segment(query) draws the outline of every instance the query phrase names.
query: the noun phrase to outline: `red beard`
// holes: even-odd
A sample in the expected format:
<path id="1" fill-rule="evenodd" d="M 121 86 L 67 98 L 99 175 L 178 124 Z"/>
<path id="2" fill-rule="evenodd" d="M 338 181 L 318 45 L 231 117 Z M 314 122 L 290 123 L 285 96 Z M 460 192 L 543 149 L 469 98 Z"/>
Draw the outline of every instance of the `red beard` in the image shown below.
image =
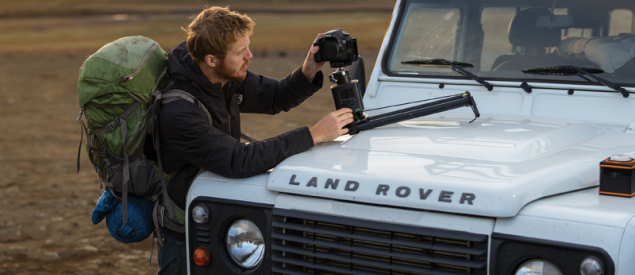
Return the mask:
<path id="1" fill-rule="evenodd" d="M 232 82 L 239 82 L 245 79 L 247 74 L 247 71 L 241 72 L 241 69 L 250 63 L 250 59 L 249 59 L 237 70 L 235 70 L 226 66 L 224 60 L 220 64 L 217 68 L 215 73 L 220 77 L 228 80 Z"/>

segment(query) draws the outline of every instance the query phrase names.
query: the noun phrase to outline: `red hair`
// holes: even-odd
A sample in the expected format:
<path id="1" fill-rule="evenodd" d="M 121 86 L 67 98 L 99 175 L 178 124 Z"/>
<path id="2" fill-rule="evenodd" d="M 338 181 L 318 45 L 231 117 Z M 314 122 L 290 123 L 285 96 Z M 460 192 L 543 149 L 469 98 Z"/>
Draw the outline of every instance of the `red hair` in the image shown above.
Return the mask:
<path id="1" fill-rule="evenodd" d="M 187 31 L 186 43 L 188 51 L 195 61 L 203 61 L 205 56 L 211 54 L 223 61 L 231 45 L 237 41 L 239 37 L 249 36 L 252 34 L 255 23 L 249 16 L 232 11 L 227 7 L 210 7 L 198 14 L 190 24 Z"/>

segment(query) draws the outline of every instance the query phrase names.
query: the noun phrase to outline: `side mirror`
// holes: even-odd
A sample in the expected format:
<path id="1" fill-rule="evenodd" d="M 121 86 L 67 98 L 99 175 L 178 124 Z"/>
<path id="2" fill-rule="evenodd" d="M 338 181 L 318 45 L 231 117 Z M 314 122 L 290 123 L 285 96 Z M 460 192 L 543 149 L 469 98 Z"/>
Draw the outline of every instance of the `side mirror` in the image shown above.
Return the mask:
<path id="1" fill-rule="evenodd" d="M 567 15 L 547 15 L 545 16 L 541 16 L 537 18 L 535 26 L 537 27 L 558 28 L 569 28 L 574 25 L 574 21 L 573 16 Z"/>
<path id="2" fill-rule="evenodd" d="M 357 79 L 359 83 L 360 92 L 362 97 L 364 96 L 365 92 L 366 81 L 365 76 L 365 71 L 364 62 L 362 56 L 358 56 L 358 59 L 352 63 L 352 64 L 349 68 L 350 75 L 351 79 Z"/>

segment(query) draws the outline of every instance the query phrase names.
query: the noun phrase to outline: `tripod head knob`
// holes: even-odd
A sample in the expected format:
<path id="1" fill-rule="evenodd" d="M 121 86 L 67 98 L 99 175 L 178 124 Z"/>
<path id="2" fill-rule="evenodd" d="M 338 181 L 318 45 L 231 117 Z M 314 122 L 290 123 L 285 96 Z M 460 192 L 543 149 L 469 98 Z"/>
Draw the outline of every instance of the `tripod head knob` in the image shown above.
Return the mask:
<path id="1" fill-rule="evenodd" d="M 339 68 L 338 70 L 334 72 L 329 75 L 329 80 L 334 84 L 341 85 L 346 84 L 351 82 L 350 75 L 349 71 L 343 68 Z"/>

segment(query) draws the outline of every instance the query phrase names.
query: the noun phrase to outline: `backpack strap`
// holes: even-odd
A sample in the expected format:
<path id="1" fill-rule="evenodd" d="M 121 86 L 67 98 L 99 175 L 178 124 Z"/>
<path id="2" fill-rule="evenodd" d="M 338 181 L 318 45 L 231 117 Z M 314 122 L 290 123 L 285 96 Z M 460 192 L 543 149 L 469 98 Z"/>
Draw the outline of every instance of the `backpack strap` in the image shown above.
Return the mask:
<path id="1" fill-rule="evenodd" d="M 162 176 L 164 174 L 161 160 L 158 115 L 158 109 L 161 104 L 166 104 L 178 100 L 185 100 L 198 106 L 206 113 L 210 127 L 214 124 L 211 115 L 205 106 L 201 102 L 188 92 L 175 89 L 169 90 L 175 80 L 171 80 L 164 92 L 157 90 L 154 93 L 155 99 L 152 110 L 152 135 L 154 147 L 157 154 L 158 165 Z M 177 221 L 175 217 L 173 207 L 182 212 L 184 211 L 176 206 L 167 193 L 167 185 L 161 175 L 162 187 L 162 193 L 164 203 L 162 206 L 157 197 L 155 200 L 155 205 L 153 209 L 153 220 L 157 235 L 157 242 L 163 246 L 163 239 L 160 231 L 160 227 L 167 228 L 178 233 L 185 233 L 184 226 Z M 241 133 L 241 137 L 250 142 L 256 142 L 258 141 Z M 194 178 L 195 179 L 205 170 L 200 168 Z M 180 171 L 180 169 L 170 174 L 170 178 Z M 166 208 L 168 213 L 165 216 Z"/>
<path id="2" fill-rule="evenodd" d="M 190 94 L 182 90 L 170 90 L 161 96 L 168 99 L 164 99 L 163 104 L 166 104 L 175 100 L 182 99 L 197 105 L 204 110 L 208 117 L 208 121 L 210 122 L 210 127 L 212 124 L 212 119 L 210 114 L 206 107 L 198 100 Z M 259 141 L 246 135 L 242 133 L 240 137 L 252 143 L 258 142 Z"/>
<path id="3" fill-rule="evenodd" d="M 130 160 L 127 151 L 127 146 L 126 142 L 127 132 L 128 131 L 126 118 L 136 110 L 140 106 L 141 102 L 135 101 L 118 117 L 107 125 L 105 127 L 108 132 L 109 133 L 113 131 L 118 127 L 121 126 L 121 132 L 123 144 L 123 173 L 122 196 L 122 211 L 123 221 L 122 228 L 126 225 L 128 221 L 128 212 L 127 208 L 128 194 L 128 186 L 130 183 Z"/>
<path id="4" fill-rule="evenodd" d="M 190 94 L 184 91 L 180 90 L 171 90 L 166 93 L 162 94 L 164 98 L 170 98 L 163 101 L 163 105 L 164 104 L 171 102 L 178 99 L 178 98 L 186 100 L 192 103 L 197 105 L 204 110 L 207 115 L 210 122 L 210 126 L 212 125 L 211 121 L 212 121 L 211 115 L 202 103 Z M 252 143 L 258 142 L 259 141 L 246 135 L 242 133 L 240 137 Z"/>
<path id="5" fill-rule="evenodd" d="M 136 109 L 137 109 L 141 102 L 135 101 L 129 108 L 124 111 L 121 115 L 111 122 L 105 126 L 106 129 L 108 133 L 112 132 L 113 131 L 119 126 L 122 124 L 122 120 L 124 120 Z M 122 132 L 123 130 L 124 126 L 123 128 L 122 126 Z M 124 144 L 125 142 L 125 137 L 124 139 Z"/>
<path id="6" fill-rule="evenodd" d="M 157 153 L 157 159 L 159 168 L 162 175 L 164 174 L 162 166 L 160 147 L 160 139 L 158 117 L 158 110 L 161 104 L 165 104 L 177 100 L 185 100 L 197 105 L 204 110 L 207 116 L 210 127 L 212 124 L 212 117 L 202 103 L 189 93 L 181 90 L 169 90 L 163 93 L 155 89 L 155 98 L 152 117 L 152 135 L 154 148 Z M 163 206 L 159 199 L 155 198 L 155 205 L 153 211 L 153 220 L 157 235 L 157 242 L 163 246 L 163 239 L 159 228 L 164 227 L 179 233 L 185 233 L 184 226 L 177 221 L 174 212 L 174 208 L 182 212 L 184 211 L 177 207 L 169 196 L 167 190 L 167 186 L 163 177 L 160 177 L 162 182 L 162 188 Z M 170 81 L 166 90 L 170 88 L 174 82 Z M 173 177 L 180 169 L 175 172 L 171 173 L 169 177 Z M 201 169 L 197 172 L 197 176 L 205 170 Z"/>
<path id="7" fill-rule="evenodd" d="M 161 161 L 160 141 L 158 115 L 162 99 L 162 92 L 156 89 L 153 93 L 155 99 L 151 110 L 152 114 L 152 130 L 151 134 L 154 148 L 157 154 L 157 160 L 160 173 L 159 177 L 161 182 L 161 194 L 157 194 L 153 199 L 155 205 L 153 209 L 153 222 L 155 226 L 155 231 L 158 236 L 157 240 L 159 244 L 163 245 L 163 239 L 160 232 L 160 227 L 158 223 L 158 214 L 160 206 L 159 195 L 162 195 L 164 201 L 170 218 L 174 218 L 175 217 L 170 199 L 167 192 L 167 185 L 163 176 L 165 174 L 163 170 L 162 159 Z M 169 81 L 168 88 L 172 85 L 174 81 Z"/>
<path id="8" fill-rule="evenodd" d="M 91 149 L 95 150 L 94 145 L 94 137 L 90 135 L 89 136 L 88 129 L 83 120 L 81 120 L 84 110 L 83 108 L 82 108 L 77 119 L 77 123 L 80 124 L 80 142 L 78 148 L 77 169 L 77 173 L 79 173 L 80 169 L 80 165 L 81 147 L 83 140 L 84 133 L 86 133 L 87 139 L 87 146 Z M 100 180 L 101 182 L 101 177 Z"/>
<path id="9" fill-rule="evenodd" d="M 173 207 L 177 209 L 175 210 L 185 214 L 184 210 L 178 207 L 172 200 L 168 198 L 168 202 L 162 205 L 159 200 L 155 200 L 152 214 L 153 218 L 153 222 L 155 227 L 155 232 L 157 236 L 157 242 L 162 245 L 164 245 L 164 241 L 161 234 L 161 227 L 166 228 L 178 233 L 185 233 L 184 225 L 177 221 L 176 220 L 175 216 L 170 217 L 169 214 L 170 210 L 168 210 L 168 215 L 166 215 L 166 208 L 175 211 L 171 208 Z"/>
<path id="10" fill-rule="evenodd" d="M 81 119 L 82 114 L 83 112 L 83 108 L 78 118 L 78 124 L 80 124 L 80 136 L 81 134 L 80 142 L 78 147 L 77 168 L 77 174 L 79 174 L 80 168 L 80 162 L 81 150 L 83 139 L 84 133 L 86 133 L 87 139 L 87 146 L 92 150 L 96 150 L 94 147 L 94 135 L 89 135 L 88 130 L 85 124 Z M 99 176 L 99 171 L 97 171 L 98 173 L 98 177 L 100 185 L 99 186 L 101 190 L 103 187 L 103 182 L 101 176 Z"/>
<path id="11" fill-rule="evenodd" d="M 165 98 L 162 103 L 162 104 L 166 104 L 172 102 L 176 100 L 182 99 L 199 106 L 202 110 L 203 109 L 207 116 L 210 126 L 212 126 L 212 120 L 211 115 L 207 109 L 200 101 L 190 94 L 182 90 L 178 90 L 174 89 L 175 90 L 170 90 L 162 94 L 162 98 Z"/>
<path id="12" fill-rule="evenodd" d="M 241 138 L 242 138 L 252 143 L 255 143 L 259 141 L 246 135 L 242 133 L 241 134 Z"/>
<path id="13" fill-rule="evenodd" d="M 126 118 L 142 103 L 137 101 L 131 105 L 119 118 L 121 129 L 123 144 L 124 165 L 123 170 L 123 183 L 122 188 L 123 216 L 123 221 L 122 228 L 126 225 L 128 220 L 127 201 L 128 186 L 130 183 L 130 172 L 129 159 L 126 148 L 127 126 Z"/>
<path id="14" fill-rule="evenodd" d="M 90 140 L 89 137 L 87 130 L 87 129 L 84 123 L 81 119 L 83 113 L 83 109 L 81 109 L 77 121 L 78 124 L 80 124 L 80 132 L 81 138 L 80 136 L 80 141 L 78 149 L 77 166 L 77 174 L 79 174 L 80 168 L 80 163 L 81 149 L 83 141 L 84 132 L 86 132 L 87 140 L 87 141 Z"/>

